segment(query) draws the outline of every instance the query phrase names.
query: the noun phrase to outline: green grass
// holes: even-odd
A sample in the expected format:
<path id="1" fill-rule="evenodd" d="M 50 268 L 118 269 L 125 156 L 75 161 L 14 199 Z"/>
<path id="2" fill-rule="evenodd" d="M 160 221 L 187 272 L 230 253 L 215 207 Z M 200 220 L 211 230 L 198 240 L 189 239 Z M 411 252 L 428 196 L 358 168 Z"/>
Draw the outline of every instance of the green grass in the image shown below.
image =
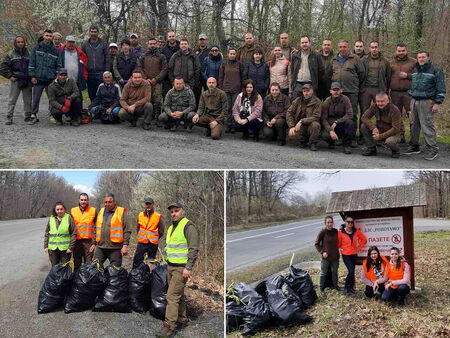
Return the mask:
<path id="1" fill-rule="evenodd" d="M 398 307 L 395 303 L 387 304 L 377 299 L 367 299 L 363 294 L 364 287 L 360 279 L 361 267 L 357 265 L 356 274 L 356 284 L 357 294 L 351 297 L 344 296 L 342 292 L 326 289 L 326 296 L 320 296 L 315 304 L 306 312 L 314 318 L 311 324 L 294 326 L 286 329 L 269 328 L 256 334 L 255 337 L 427 337 L 450 336 L 450 291 L 448 287 L 450 283 L 450 252 L 449 247 L 450 231 L 415 235 L 415 262 L 416 272 L 415 279 L 417 287 L 421 288 L 421 292 L 410 293 L 407 297 L 405 309 Z M 339 270 L 339 285 L 343 285 L 346 273 L 346 269 L 341 260 Z M 311 268 L 310 275 L 317 286 L 320 272 Z M 228 336 L 235 337 L 240 336 L 240 332 L 233 332 Z"/>

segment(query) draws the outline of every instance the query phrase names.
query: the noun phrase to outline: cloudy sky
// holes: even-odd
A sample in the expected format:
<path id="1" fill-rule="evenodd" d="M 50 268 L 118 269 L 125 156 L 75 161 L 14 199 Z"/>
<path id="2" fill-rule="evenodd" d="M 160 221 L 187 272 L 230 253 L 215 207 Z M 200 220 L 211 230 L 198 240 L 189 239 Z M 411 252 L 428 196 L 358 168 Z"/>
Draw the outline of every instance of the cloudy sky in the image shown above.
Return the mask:
<path id="1" fill-rule="evenodd" d="M 65 178 L 67 182 L 71 184 L 75 189 L 81 192 L 85 192 L 89 195 L 93 195 L 95 191 L 94 187 L 98 177 L 103 171 L 89 170 L 77 171 L 73 170 L 69 170 L 53 171 L 53 170 L 49 172 L 51 172 L 58 176 Z"/>

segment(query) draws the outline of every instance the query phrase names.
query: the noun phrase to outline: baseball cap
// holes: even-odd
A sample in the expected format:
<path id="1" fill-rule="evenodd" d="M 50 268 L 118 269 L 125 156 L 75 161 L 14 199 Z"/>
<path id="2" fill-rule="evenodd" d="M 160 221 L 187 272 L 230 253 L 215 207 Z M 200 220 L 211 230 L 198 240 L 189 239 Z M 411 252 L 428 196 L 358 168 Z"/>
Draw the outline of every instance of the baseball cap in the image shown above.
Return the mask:
<path id="1" fill-rule="evenodd" d="M 339 82 L 333 82 L 331 85 L 331 89 L 338 88 L 338 89 L 342 89 L 342 88 Z"/>
<path id="2" fill-rule="evenodd" d="M 67 76 L 68 72 L 66 68 L 60 68 L 58 71 L 58 75 L 61 74 L 66 74 Z"/>
<path id="3" fill-rule="evenodd" d="M 303 89 L 312 89 L 312 85 L 308 83 L 307 83 L 303 85 L 302 88 Z"/>
<path id="4" fill-rule="evenodd" d="M 118 45 L 115 43 L 110 43 L 109 46 L 109 48 L 113 47 L 118 48 Z"/>
<path id="5" fill-rule="evenodd" d="M 144 203 L 147 203 L 154 204 L 154 200 L 151 198 L 146 198 L 144 201 Z"/>
<path id="6" fill-rule="evenodd" d="M 203 33 L 199 35 L 198 39 L 207 39 L 207 38 L 206 34 L 203 34 Z"/>
<path id="7" fill-rule="evenodd" d="M 73 35 L 70 35 L 66 36 L 65 40 L 69 42 L 74 42 L 76 41 L 74 36 Z"/>
<path id="8" fill-rule="evenodd" d="M 175 207 L 179 208 L 184 209 L 183 205 L 179 203 L 172 203 L 174 204 L 170 204 L 168 207 L 169 211 L 171 209 L 169 208 Z"/>
<path id="9" fill-rule="evenodd" d="M 138 35 L 135 33 L 131 33 L 130 36 L 130 38 L 134 36 L 134 37 L 138 38 Z"/>

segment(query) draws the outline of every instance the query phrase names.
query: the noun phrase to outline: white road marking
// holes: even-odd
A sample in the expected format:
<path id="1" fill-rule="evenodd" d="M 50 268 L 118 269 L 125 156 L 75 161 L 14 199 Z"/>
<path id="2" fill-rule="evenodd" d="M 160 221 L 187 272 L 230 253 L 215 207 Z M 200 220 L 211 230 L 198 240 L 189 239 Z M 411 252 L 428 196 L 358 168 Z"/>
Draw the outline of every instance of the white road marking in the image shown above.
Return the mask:
<path id="1" fill-rule="evenodd" d="M 292 235 L 293 234 L 295 233 L 290 233 L 288 234 L 283 235 L 279 236 L 274 237 L 276 238 L 280 238 Z"/>

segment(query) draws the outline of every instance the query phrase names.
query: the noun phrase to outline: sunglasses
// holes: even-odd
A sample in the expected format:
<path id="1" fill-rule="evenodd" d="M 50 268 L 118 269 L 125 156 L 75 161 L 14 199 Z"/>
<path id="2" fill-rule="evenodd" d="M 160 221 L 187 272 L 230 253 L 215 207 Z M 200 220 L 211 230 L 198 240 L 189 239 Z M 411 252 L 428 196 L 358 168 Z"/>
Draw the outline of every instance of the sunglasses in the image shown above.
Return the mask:
<path id="1" fill-rule="evenodd" d="M 220 50 L 216 49 L 211 49 L 211 52 L 218 52 Z"/>
<path id="2" fill-rule="evenodd" d="M 345 221 L 350 224 L 354 224 L 354 223 L 353 219 L 352 221 Z"/>

